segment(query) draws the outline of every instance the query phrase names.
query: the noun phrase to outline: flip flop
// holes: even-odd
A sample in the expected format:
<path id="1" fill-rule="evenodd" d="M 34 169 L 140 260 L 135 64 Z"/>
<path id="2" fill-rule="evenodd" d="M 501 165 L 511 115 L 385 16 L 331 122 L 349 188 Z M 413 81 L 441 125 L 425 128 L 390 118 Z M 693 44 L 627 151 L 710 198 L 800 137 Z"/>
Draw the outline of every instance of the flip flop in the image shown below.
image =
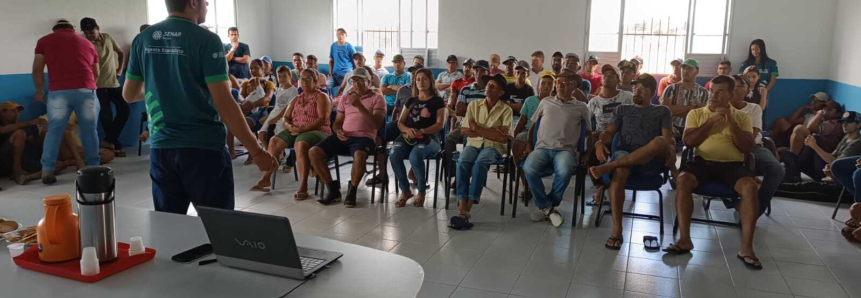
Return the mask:
<path id="1" fill-rule="evenodd" d="M 116 157 L 127 157 L 127 153 L 122 150 L 114 150 L 114 153 Z"/>
<path id="2" fill-rule="evenodd" d="M 663 249 L 664 252 L 675 255 L 680 255 L 689 254 L 691 250 L 687 249 L 684 249 L 675 244 L 671 243 L 667 248 Z"/>
<path id="3" fill-rule="evenodd" d="M 594 200 L 594 198 L 589 201 L 586 202 L 586 205 L 589 206 L 597 206 L 598 204 L 598 202 Z M 604 200 L 603 203 L 603 205 L 610 205 L 610 204 L 609 200 Z"/>
<path id="4" fill-rule="evenodd" d="M 270 192 L 270 191 L 269 187 L 259 187 L 256 185 L 254 186 L 253 186 L 248 190 L 255 191 L 266 192 Z"/>
<path id="5" fill-rule="evenodd" d="M 745 265 L 746 267 L 757 270 L 761 270 L 763 268 L 762 265 L 757 257 L 749 256 L 745 256 L 737 255 L 737 258 L 742 261 Z M 749 262 L 748 263 L 748 259 L 753 261 Z"/>
<path id="6" fill-rule="evenodd" d="M 621 237 L 614 237 L 612 236 L 608 238 L 608 241 L 612 241 L 612 244 L 616 244 L 618 241 L 619 245 L 620 246 L 610 245 L 605 242 L 605 248 L 607 248 L 613 250 L 620 250 L 622 245 L 623 245 L 623 238 Z"/>
<path id="7" fill-rule="evenodd" d="M 644 246 L 646 250 L 655 251 L 656 251 L 660 249 L 660 244 L 657 237 L 655 236 L 644 236 L 643 239 Z"/>
<path id="8" fill-rule="evenodd" d="M 309 194 L 306 192 L 296 192 L 293 197 L 294 199 L 295 200 L 300 201 L 305 200 L 309 198 Z"/>
<path id="9" fill-rule="evenodd" d="M 469 220 L 460 216 L 453 216 L 450 220 L 450 222 L 449 227 L 456 230 L 466 230 L 470 229 L 475 225 L 471 223 L 470 224 Z"/>

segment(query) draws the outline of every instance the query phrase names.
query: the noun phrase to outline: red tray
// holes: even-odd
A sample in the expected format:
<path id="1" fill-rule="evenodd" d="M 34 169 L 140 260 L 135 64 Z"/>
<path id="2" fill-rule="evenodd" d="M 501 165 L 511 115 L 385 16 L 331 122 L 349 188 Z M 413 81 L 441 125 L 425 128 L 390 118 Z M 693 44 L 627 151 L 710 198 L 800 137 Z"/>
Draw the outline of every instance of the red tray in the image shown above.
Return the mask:
<path id="1" fill-rule="evenodd" d="M 20 255 L 13 259 L 16 265 L 23 268 L 48 274 L 89 283 L 93 283 L 153 259 L 156 253 L 155 249 L 146 248 L 144 253 L 133 256 L 128 256 L 129 244 L 118 242 L 118 256 L 116 260 L 100 264 L 100 273 L 93 276 L 84 276 L 80 274 L 80 259 L 57 263 L 48 263 L 40 261 L 38 255 L 38 246 L 33 246 Z"/>

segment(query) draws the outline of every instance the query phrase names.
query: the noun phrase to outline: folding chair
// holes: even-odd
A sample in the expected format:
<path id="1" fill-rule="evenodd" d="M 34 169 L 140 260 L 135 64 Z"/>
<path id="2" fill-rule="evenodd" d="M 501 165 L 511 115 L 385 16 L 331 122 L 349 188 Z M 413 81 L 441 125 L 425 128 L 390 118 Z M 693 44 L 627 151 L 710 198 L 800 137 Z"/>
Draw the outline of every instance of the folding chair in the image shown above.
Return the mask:
<path id="1" fill-rule="evenodd" d="M 435 168 L 434 189 L 434 193 L 433 208 L 437 208 L 438 189 L 439 181 L 441 176 L 439 171 L 443 170 L 440 166 L 440 162 L 444 154 L 444 143 L 447 133 L 446 129 L 447 125 L 439 132 L 439 141 L 441 142 L 441 146 L 440 151 L 433 156 L 425 159 L 426 163 L 425 172 L 426 182 L 430 181 L 429 179 L 430 161 L 433 160 L 435 161 Z M 396 196 L 399 193 L 397 176 L 395 176 L 395 192 Z M 391 148 L 386 153 L 390 161 L 391 155 Z M 380 166 L 386 166 L 385 164 Z M 386 189 L 389 186 L 385 186 Z M 446 122 L 449 120 L 447 118 Z"/>
<path id="2" fill-rule="evenodd" d="M 509 140 L 506 145 L 506 152 L 503 153 L 501 158 L 490 166 L 508 166 L 509 170 L 512 162 L 511 153 L 511 141 Z M 445 188 L 445 196 L 446 202 L 445 207 L 446 211 L 449 207 L 450 195 L 451 190 L 450 171 L 448 167 L 444 170 Z M 502 193 L 500 215 L 504 215 L 505 199 L 510 171 L 505 171 L 504 175 Z M 449 162 L 449 167 L 455 167 L 460 154 L 460 152 L 453 152 L 452 158 Z M 466 136 L 462 141 L 465 147 L 467 143 Z"/>
<path id="3" fill-rule="evenodd" d="M 654 220 L 658 220 L 660 224 L 660 235 L 664 235 L 663 195 L 661 189 L 669 180 L 669 170 L 665 167 L 661 170 L 661 175 L 655 175 L 658 173 L 651 173 L 635 175 L 629 175 L 624 189 L 633 191 L 632 198 L 632 202 L 636 202 L 637 191 L 654 191 L 658 193 L 659 197 L 659 215 L 646 214 L 630 212 L 623 212 L 623 215 L 634 217 L 644 218 Z M 604 195 L 611 183 L 611 175 L 607 174 L 602 177 L 607 187 L 605 187 L 601 194 L 598 206 L 598 215 L 595 222 L 595 226 L 599 227 L 604 215 L 608 213 L 612 213 L 612 210 L 604 210 L 602 213 L 604 199 Z M 618 132 L 614 137 L 611 147 L 611 152 L 616 152 L 620 135 Z"/>
<path id="4" fill-rule="evenodd" d="M 844 194 L 845 194 L 847 190 L 844 186 L 839 196 L 832 215 L 831 219 L 834 220 L 835 220 L 837 213 L 840 207 L 843 202 L 844 198 Z"/>
<path id="5" fill-rule="evenodd" d="M 572 227 L 576 226 L 578 199 L 580 199 L 581 215 L 585 213 L 585 178 L 586 172 L 584 168 L 589 163 L 581 163 L 576 166 L 575 181 L 575 192 L 572 223 Z M 520 181 L 519 171 L 515 171 L 513 183 L 513 191 L 510 195 L 509 203 L 513 204 L 512 211 L 512 218 L 516 218 L 517 201 L 513 197 L 518 193 Z M 586 129 L 585 130 L 586 121 L 581 119 L 580 126 L 580 137 L 578 141 L 578 152 L 581 157 L 585 153 Z M 537 133 L 540 127 L 541 119 L 533 124 L 535 128 L 532 133 Z M 523 169 L 526 160 L 525 158 L 517 165 L 518 169 Z M 526 192 L 526 199 L 523 204 L 528 207 L 528 202 L 531 194 Z M 552 170 L 542 174 L 543 178 L 554 174 Z M 537 137 L 533 134 L 532 139 L 532 145 L 534 149 Z"/>

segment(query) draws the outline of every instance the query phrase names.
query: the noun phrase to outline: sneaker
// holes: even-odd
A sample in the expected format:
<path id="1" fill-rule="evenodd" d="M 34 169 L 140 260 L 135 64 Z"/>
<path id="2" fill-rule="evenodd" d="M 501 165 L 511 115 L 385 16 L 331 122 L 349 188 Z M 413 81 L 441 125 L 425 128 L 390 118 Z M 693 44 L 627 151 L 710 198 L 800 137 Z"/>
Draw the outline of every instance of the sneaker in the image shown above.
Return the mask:
<path id="1" fill-rule="evenodd" d="M 563 217 L 561 215 L 557 210 L 553 209 L 554 210 L 550 210 L 550 212 L 548 215 L 550 219 L 551 224 L 555 227 L 560 227 L 564 221 Z"/>
<path id="2" fill-rule="evenodd" d="M 546 220 L 549 210 L 547 209 L 541 209 L 534 211 L 530 216 L 530 220 L 534 222 L 541 222 L 545 220 Z"/>

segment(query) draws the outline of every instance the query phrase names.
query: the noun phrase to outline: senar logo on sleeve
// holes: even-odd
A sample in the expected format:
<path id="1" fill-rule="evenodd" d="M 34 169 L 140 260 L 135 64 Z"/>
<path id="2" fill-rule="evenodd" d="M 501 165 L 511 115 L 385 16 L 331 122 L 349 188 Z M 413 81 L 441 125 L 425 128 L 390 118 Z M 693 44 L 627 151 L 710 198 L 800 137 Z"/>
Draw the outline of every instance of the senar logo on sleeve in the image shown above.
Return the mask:
<path id="1" fill-rule="evenodd" d="M 155 40 L 160 40 L 162 37 L 162 31 L 158 30 L 152 34 L 152 38 Z"/>

